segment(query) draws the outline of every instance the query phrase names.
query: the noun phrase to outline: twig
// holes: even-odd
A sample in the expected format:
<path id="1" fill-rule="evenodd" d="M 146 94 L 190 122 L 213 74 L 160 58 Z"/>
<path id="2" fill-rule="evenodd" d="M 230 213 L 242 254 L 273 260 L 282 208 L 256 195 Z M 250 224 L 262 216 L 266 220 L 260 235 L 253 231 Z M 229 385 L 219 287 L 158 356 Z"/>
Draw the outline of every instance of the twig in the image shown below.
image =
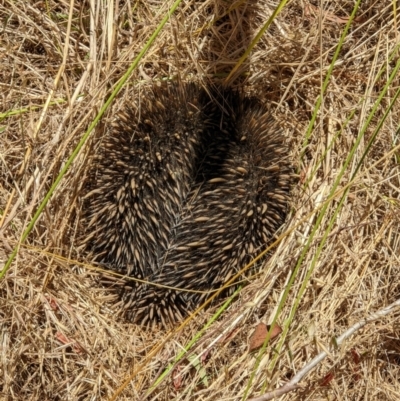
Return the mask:
<path id="1" fill-rule="evenodd" d="M 278 389 L 267 393 L 261 396 L 248 400 L 251 401 L 266 401 L 282 395 L 298 388 L 298 382 L 325 358 L 328 354 L 327 352 L 323 351 L 314 358 L 306 365 L 287 383 Z M 386 307 L 372 314 L 368 317 L 358 322 L 352 326 L 336 339 L 336 343 L 339 347 L 343 342 L 357 331 L 369 323 L 385 316 L 392 312 L 398 307 L 400 307 L 400 298 L 397 301 Z"/>

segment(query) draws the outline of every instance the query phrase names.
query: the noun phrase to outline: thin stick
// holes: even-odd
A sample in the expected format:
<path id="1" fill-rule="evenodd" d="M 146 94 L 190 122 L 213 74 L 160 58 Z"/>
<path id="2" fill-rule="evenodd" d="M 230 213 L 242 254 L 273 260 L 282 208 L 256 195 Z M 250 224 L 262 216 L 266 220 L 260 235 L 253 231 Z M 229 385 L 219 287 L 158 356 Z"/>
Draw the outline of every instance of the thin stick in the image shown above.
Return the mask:
<path id="1" fill-rule="evenodd" d="M 251 401 L 264 401 L 271 400 L 284 394 L 299 388 L 298 384 L 300 380 L 320 363 L 329 354 L 325 351 L 323 351 L 314 358 L 308 363 L 287 383 L 278 389 L 267 393 L 261 396 L 248 400 Z M 389 314 L 400 307 L 400 298 L 397 301 L 386 307 L 372 314 L 366 318 L 356 323 L 347 330 L 340 336 L 335 341 L 339 347 L 342 343 L 356 332 L 366 325 Z"/>

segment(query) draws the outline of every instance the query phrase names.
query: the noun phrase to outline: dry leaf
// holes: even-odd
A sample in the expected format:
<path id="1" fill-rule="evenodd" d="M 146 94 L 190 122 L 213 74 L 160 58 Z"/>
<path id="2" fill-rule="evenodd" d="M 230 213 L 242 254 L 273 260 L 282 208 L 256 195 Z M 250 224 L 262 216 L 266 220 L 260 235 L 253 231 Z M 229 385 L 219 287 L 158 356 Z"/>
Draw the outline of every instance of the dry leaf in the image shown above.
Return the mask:
<path id="1" fill-rule="evenodd" d="M 233 339 L 236 334 L 240 331 L 240 328 L 236 328 L 232 330 L 218 340 L 218 343 L 223 344 L 227 343 L 228 342 Z"/>
<path id="2" fill-rule="evenodd" d="M 361 377 L 359 373 L 360 371 L 360 356 L 357 351 L 353 348 L 352 350 L 351 348 L 351 353 L 354 365 L 353 368 L 353 378 L 355 381 L 359 381 Z"/>
<path id="3" fill-rule="evenodd" d="M 174 369 L 172 373 L 173 385 L 175 390 L 179 390 L 182 386 L 182 382 L 183 380 L 181 372 L 182 368 L 180 365 L 177 365 Z"/>
<path id="4" fill-rule="evenodd" d="M 321 379 L 319 384 L 323 387 L 327 386 L 334 378 L 335 377 L 333 372 L 330 372 L 324 376 L 325 377 Z"/>
<path id="5" fill-rule="evenodd" d="M 70 345 L 74 352 L 78 354 L 82 354 L 84 351 L 83 347 L 76 341 L 74 340 L 72 340 L 67 337 L 62 333 L 61 332 L 57 332 L 55 336 L 59 342 L 60 342 L 65 345 Z"/>
<path id="6" fill-rule="evenodd" d="M 271 326 L 268 326 L 263 323 L 260 322 L 257 326 L 255 330 L 250 338 L 249 345 L 249 352 L 251 352 L 256 349 L 257 349 L 262 346 L 266 338 Z M 282 328 L 278 325 L 276 323 L 271 333 L 271 337 L 270 338 L 271 340 L 278 336 L 282 331 Z"/>
<path id="7" fill-rule="evenodd" d="M 60 341 L 62 344 L 67 345 L 65 344 L 70 344 L 71 342 L 63 333 L 59 332 L 57 332 L 55 336 L 59 342 Z"/>
<path id="8" fill-rule="evenodd" d="M 328 21 L 334 22 L 340 24 L 345 24 L 349 21 L 350 17 L 342 17 L 336 16 L 336 15 L 325 10 L 322 10 L 323 18 L 327 20 Z M 321 12 L 320 8 L 311 4 L 309 4 L 305 6 L 305 15 L 308 16 L 314 16 L 311 10 L 315 12 L 316 16 L 317 15 Z M 360 23 L 362 23 L 366 21 L 365 17 L 357 17 L 353 19 L 353 22 Z"/>
<path id="9" fill-rule="evenodd" d="M 46 301 L 47 300 L 50 307 L 53 311 L 57 311 L 59 308 L 57 301 L 52 297 L 46 297 Z"/>

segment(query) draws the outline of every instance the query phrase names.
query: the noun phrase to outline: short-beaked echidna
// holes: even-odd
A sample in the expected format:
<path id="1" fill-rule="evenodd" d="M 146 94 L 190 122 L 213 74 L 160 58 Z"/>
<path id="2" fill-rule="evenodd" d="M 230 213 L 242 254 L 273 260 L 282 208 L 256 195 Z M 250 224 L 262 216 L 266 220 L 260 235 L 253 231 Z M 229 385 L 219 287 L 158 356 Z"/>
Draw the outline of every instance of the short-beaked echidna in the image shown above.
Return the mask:
<path id="1" fill-rule="evenodd" d="M 264 250 L 285 218 L 291 179 L 291 170 L 281 130 L 264 106 L 256 99 L 247 97 L 239 91 L 221 88 L 206 90 L 193 84 L 173 84 L 153 88 L 132 105 L 117 114 L 101 143 L 88 181 L 84 212 L 86 217 L 86 244 L 95 260 L 122 274 L 144 280 L 149 284 L 128 280 L 123 288 L 122 299 L 129 318 L 138 323 L 149 324 L 160 321 L 165 325 L 179 319 L 202 303 L 211 292 L 219 288 L 254 257 Z"/>

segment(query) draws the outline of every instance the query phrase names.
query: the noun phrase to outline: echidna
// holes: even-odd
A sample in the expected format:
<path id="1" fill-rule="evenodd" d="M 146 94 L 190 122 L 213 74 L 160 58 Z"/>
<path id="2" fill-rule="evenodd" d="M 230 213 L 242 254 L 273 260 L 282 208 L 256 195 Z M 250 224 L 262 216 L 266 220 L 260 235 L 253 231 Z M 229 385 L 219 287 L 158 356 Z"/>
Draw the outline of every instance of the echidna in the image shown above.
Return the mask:
<path id="1" fill-rule="evenodd" d="M 97 261 L 120 273 L 147 281 L 148 285 L 127 280 L 122 296 L 128 317 L 137 323 L 150 324 L 160 321 L 165 325 L 179 319 L 202 303 L 207 297 L 207 293 L 219 288 L 254 257 L 264 250 L 285 218 L 291 179 L 291 170 L 282 134 L 278 125 L 259 101 L 245 96 L 239 91 L 221 88 L 206 90 L 193 84 L 174 84 L 154 88 L 133 105 L 128 106 L 115 117 L 115 121 L 103 139 L 88 183 L 89 191 L 85 198 L 86 229 L 87 235 L 85 242 Z"/>

